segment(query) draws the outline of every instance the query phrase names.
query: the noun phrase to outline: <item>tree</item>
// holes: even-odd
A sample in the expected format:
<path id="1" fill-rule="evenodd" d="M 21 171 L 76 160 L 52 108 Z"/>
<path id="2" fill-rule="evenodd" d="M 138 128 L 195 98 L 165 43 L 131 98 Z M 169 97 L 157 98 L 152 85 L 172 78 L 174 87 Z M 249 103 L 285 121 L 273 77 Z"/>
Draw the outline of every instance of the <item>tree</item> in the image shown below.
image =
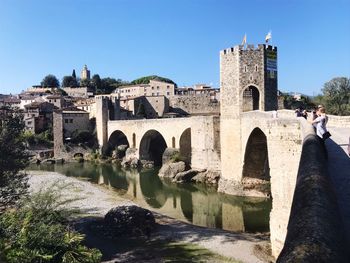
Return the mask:
<path id="1" fill-rule="evenodd" d="M 45 77 L 42 81 L 41 84 L 42 87 L 59 87 L 59 82 L 58 80 L 54 75 L 50 74 L 46 76 Z"/>
<path id="2" fill-rule="evenodd" d="M 16 112 L 9 112 L 0 114 L 0 189 L 0 212 L 4 211 L 5 209 L 14 205 L 19 199 L 21 197 L 27 193 L 28 186 L 26 175 L 20 171 L 24 169 L 28 163 L 29 157 L 26 151 L 23 134 L 24 134 L 24 124 L 22 115 Z"/>
<path id="3" fill-rule="evenodd" d="M 329 81 L 324 84 L 324 88 L 322 90 L 324 97 L 323 97 L 327 111 L 332 114 L 341 115 L 350 115 L 350 79 L 345 77 L 337 77 Z"/>
<path id="4" fill-rule="evenodd" d="M 20 206 L 16 209 L 10 209 L 0 216 L 0 262 L 4 261 L 10 263 L 23 263 L 42 262 L 51 263 L 66 262 L 95 263 L 100 262 L 102 256 L 100 251 L 94 248 L 90 249 L 83 245 L 85 236 L 73 230 L 69 224 L 68 217 L 75 215 L 79 212 L 69 208 L 68 205 L 77 200 L 73 198 L 69 199 L 64 197 L 63 188 L 70 191 L 73 190 L 72 185 L 64 184 L 60 184 L 56 182 L 47 189 L 42 189 L 21 200 Z"/>
<path id="5" fill-rule="evenodd" d="M 149 84 L 150 80 L 155 80 L 165 82 L 172 84 L 174 84 L 176 88 L 177 86 L 177 84 L 173 81 L 170 79 L 162 77 L 155 75 L 150 75 L 152 76 L 147 76 L 139 78 L 135 80 L 131 81 L 131 84 Z"/>
<path id="6" fill-rule="evenodd" d="M 72 76 L 75 80 L 76 78 L 76 74 L 75 69 L 73 69 Z"/>
<path id="7" fill-rule="evenodd" d="M 98 74 L 96 74 L 94 75 L 93 76 L 91 81 L 91 85 L 94 89 L 96 93 L 98 91 L 96 90 L 101 90 L 101 79 L 99 75 Z"/>
<path id="8" fill-rule="evenodd" d="M 82 79 L 80 82 L 80 86 L 83 87 L 90 87 L 91 85 L 91 81 L 88 79 Z"/>
<path id="9" fill-rule="evenodd" d="M 78 86 L 78 82 L 77 82 L 76 78 L 75 78 L 72 76 L 64 76 L 62 80 L 62 87 L 76 87 Z"/>

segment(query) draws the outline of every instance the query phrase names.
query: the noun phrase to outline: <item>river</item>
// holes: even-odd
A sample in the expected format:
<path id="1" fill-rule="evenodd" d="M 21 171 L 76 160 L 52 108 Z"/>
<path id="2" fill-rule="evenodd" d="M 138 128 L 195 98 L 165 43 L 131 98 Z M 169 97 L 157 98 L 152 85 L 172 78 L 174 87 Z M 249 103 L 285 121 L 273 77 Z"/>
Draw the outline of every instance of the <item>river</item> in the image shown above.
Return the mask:
<path id="1" fill-rule="evenodd" d="M 133 170 L 125 170 L 111 164 L 73 163 L 67 163 L 65 164 L 52 164 L 30 165 L 26 170 L 37 170 L 52 171 L 90 181 L 91 183 L 103 185 L 111 190 L 116 192 L 119 196 L 132 201 L 141 206 L 163 214 L 195 225 L 213 228 L 217 228 L 239 232 L 269 232 L 269 216 L 271 209 L 271 199 L 263 198 L 241 197 L 234 196 L 218 193 L 214 187 L 198 184 L 175 184 L 159 178 L 157 169 L 141 171 Z"/>

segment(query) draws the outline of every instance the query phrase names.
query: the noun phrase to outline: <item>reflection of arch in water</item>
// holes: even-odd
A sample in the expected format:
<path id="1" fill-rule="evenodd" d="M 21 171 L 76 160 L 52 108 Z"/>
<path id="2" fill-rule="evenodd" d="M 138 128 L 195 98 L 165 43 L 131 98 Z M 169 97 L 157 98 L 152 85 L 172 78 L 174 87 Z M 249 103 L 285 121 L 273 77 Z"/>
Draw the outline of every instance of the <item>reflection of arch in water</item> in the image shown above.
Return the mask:
<path id="1" fill-rule="evenodd" d="M 166 143 L 163 137 L 158 131 L 154 130 L 148 130 L 143 136 L 140 143 L 139 155 L 141 160 L 153 161 L 155 166 L 161 166 L 162 164 L 162 156 L 164 152 L 167 147 Z"/>
<path id="2" fill-rule="evenodd" d="M 106 153 L 107 155 L 111 155 L 114 149 L 115 150 L 117 146 L 123 145 L 127 145 L 127 147 L 129 147 L 129 143 L 127 138 L 125 134 L 121 131 L 117 130 L 113 132 L 109 138 L 106 149 Z M 124 156 L 119 156 L 122 157 Z"/>
<path id="3" fill-rule="evenodd" d="M 113 188 L 117 190 L 121 190 L 120 193 L 126 193 L 129 187 L 129 183 L 126 176 L 124 172 L 121 171 L 110 165 L 102 165 L 101 170 L 101 175 L 103 176 L 104 182 L 105 185 L 109 185 L 113 187 Z"/>
<path id="4" fill-rule="evenodd" d="M 191 128 L 187 128 L 181 135 L 179 143 L 180 150 L 180 154 L 186 164 L 190 165 L 191 163 Z"/>
<path id="5" fill-rule="evenodd" d="M 188 221 L 191 222 L 193 221 L 193 206 L 192 197 L 192 193 L 188 191 L 181 191 L 180 194 L 180 203 L 183 214 Z"/>
<path id="6" fill-rule="evenodd" d="M 249 86 L 243 90 L 242 97 L 243 100 L 242 101 L 243 112 L 257 110 L 261 109 L 260 108 L 260 93 L 258 89 L 258 88 L 253 85 L 251 85 Z"/>
<path id="7" fill-rule="evenodd" d="M 141 191 L 144 198 L 148 205 L 149 205 L 153 208 L 159 208 L 163 207 L 167 200 L 167 193 L 164 186 L 162 182 L 158 176 L 158 171 L 151 170 L 147 170 L 140 173 L 139 179 Z"/>
<path id="8" fill-rule="evenodd" d="M 268 152 L 267 143 L 267 139 L 264 133 L 259 128 L 255 128 L 250 135 L 247 143 L 245 153 L 244 160 L 243 173 L 243 177 L 249 177 L 262 179 L 266 180 L 270 179 L 269 171 Z"/>
<path id="9" fill-rule="evenodd" d="M 270 214 L 272 206 L 272 199 L 252 198 L 246 198 L 243 204 L 243 215 L 245 230 L 247 232 L 268 232 L 269 228 Z"/>

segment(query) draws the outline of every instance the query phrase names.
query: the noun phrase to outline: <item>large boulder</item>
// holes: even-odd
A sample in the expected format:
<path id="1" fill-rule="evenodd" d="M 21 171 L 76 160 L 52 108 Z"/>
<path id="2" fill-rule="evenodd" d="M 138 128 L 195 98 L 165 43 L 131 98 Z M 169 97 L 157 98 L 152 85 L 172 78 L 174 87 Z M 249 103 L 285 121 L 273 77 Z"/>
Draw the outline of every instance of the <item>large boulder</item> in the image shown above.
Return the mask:
<path id="1" fill-rule="evenodd" d="M 191 170 L 186 171 L 178 173 L 176 175 L 173 180 L 173 182 L 183 183 L 187 183 L 191 182 L 192 178 L 197 175 L 199 171 L 191 169 Z"/>
<path id="2" fill-rule="evenodd" d="M 169 163 L 163 164 L 163 165 L 160 170 L 158 175 L 160 176 L 158 177 L 167 177 L 172 179 L 173 178 L 179 173 L 185 171 L 186 166 L 184 162 L 180 161 L 180 162 L 173 163 Z"/>
<path id="3" fill-rule="evenodd" d="M 105 231 L 110 237 L 127 236 L 144 236 L 149 237 L 152 231 L 156 226 L 155 219 L 151 211 L 148 210 L 135 205 L 124 205 L 113 208 L 107 212 L 104 218 L 104 227 Z"/>
<path id="4" fill-rule="evenodd" d="M 200 172 L 192 178 L 191 179 L 192 182 L 201 183 L 216 184 L 214 185 L 218 184 L 218 182 L 220 178 L 220 173 L 219 171 L 215 171 L 207 170 L 208 171 L 204 171 Z"/>
<path id="5" fill-rule="evenodd" d="M 174 157 L 178 155 L 179 155 L 179 150 L 174 148 L 166 148 L 162 156 L 162 163 L 165 164 L 170 162 L 174 162 Z"/>

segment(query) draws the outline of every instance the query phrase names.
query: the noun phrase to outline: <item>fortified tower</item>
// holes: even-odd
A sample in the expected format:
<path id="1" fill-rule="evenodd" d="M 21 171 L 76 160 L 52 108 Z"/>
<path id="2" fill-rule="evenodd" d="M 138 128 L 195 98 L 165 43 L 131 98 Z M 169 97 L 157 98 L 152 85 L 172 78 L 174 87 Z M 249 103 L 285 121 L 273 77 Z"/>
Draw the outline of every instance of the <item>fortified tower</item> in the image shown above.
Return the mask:
<path id="1" fill-rule="evenodd" d="M 221 163 L 222 178 L 232 182 L 233 185 L 240 184 L 242 173 L 242 157 L 232 154 L 241 152 L 240 115 L 246 111 L 257 110 L 266 111 L 277 110 L 277 47 L 273 47 L 268 45 L 261 44 L 256 47 L 252 45 L 243 46 L 239 45 L 231 48 L 225 49 L 220 52 L 220 75 L 221 97 L 221 153 L 222 158 Z M 228 182 L 226 182 L 226 187 L 235 188 Z"/>

